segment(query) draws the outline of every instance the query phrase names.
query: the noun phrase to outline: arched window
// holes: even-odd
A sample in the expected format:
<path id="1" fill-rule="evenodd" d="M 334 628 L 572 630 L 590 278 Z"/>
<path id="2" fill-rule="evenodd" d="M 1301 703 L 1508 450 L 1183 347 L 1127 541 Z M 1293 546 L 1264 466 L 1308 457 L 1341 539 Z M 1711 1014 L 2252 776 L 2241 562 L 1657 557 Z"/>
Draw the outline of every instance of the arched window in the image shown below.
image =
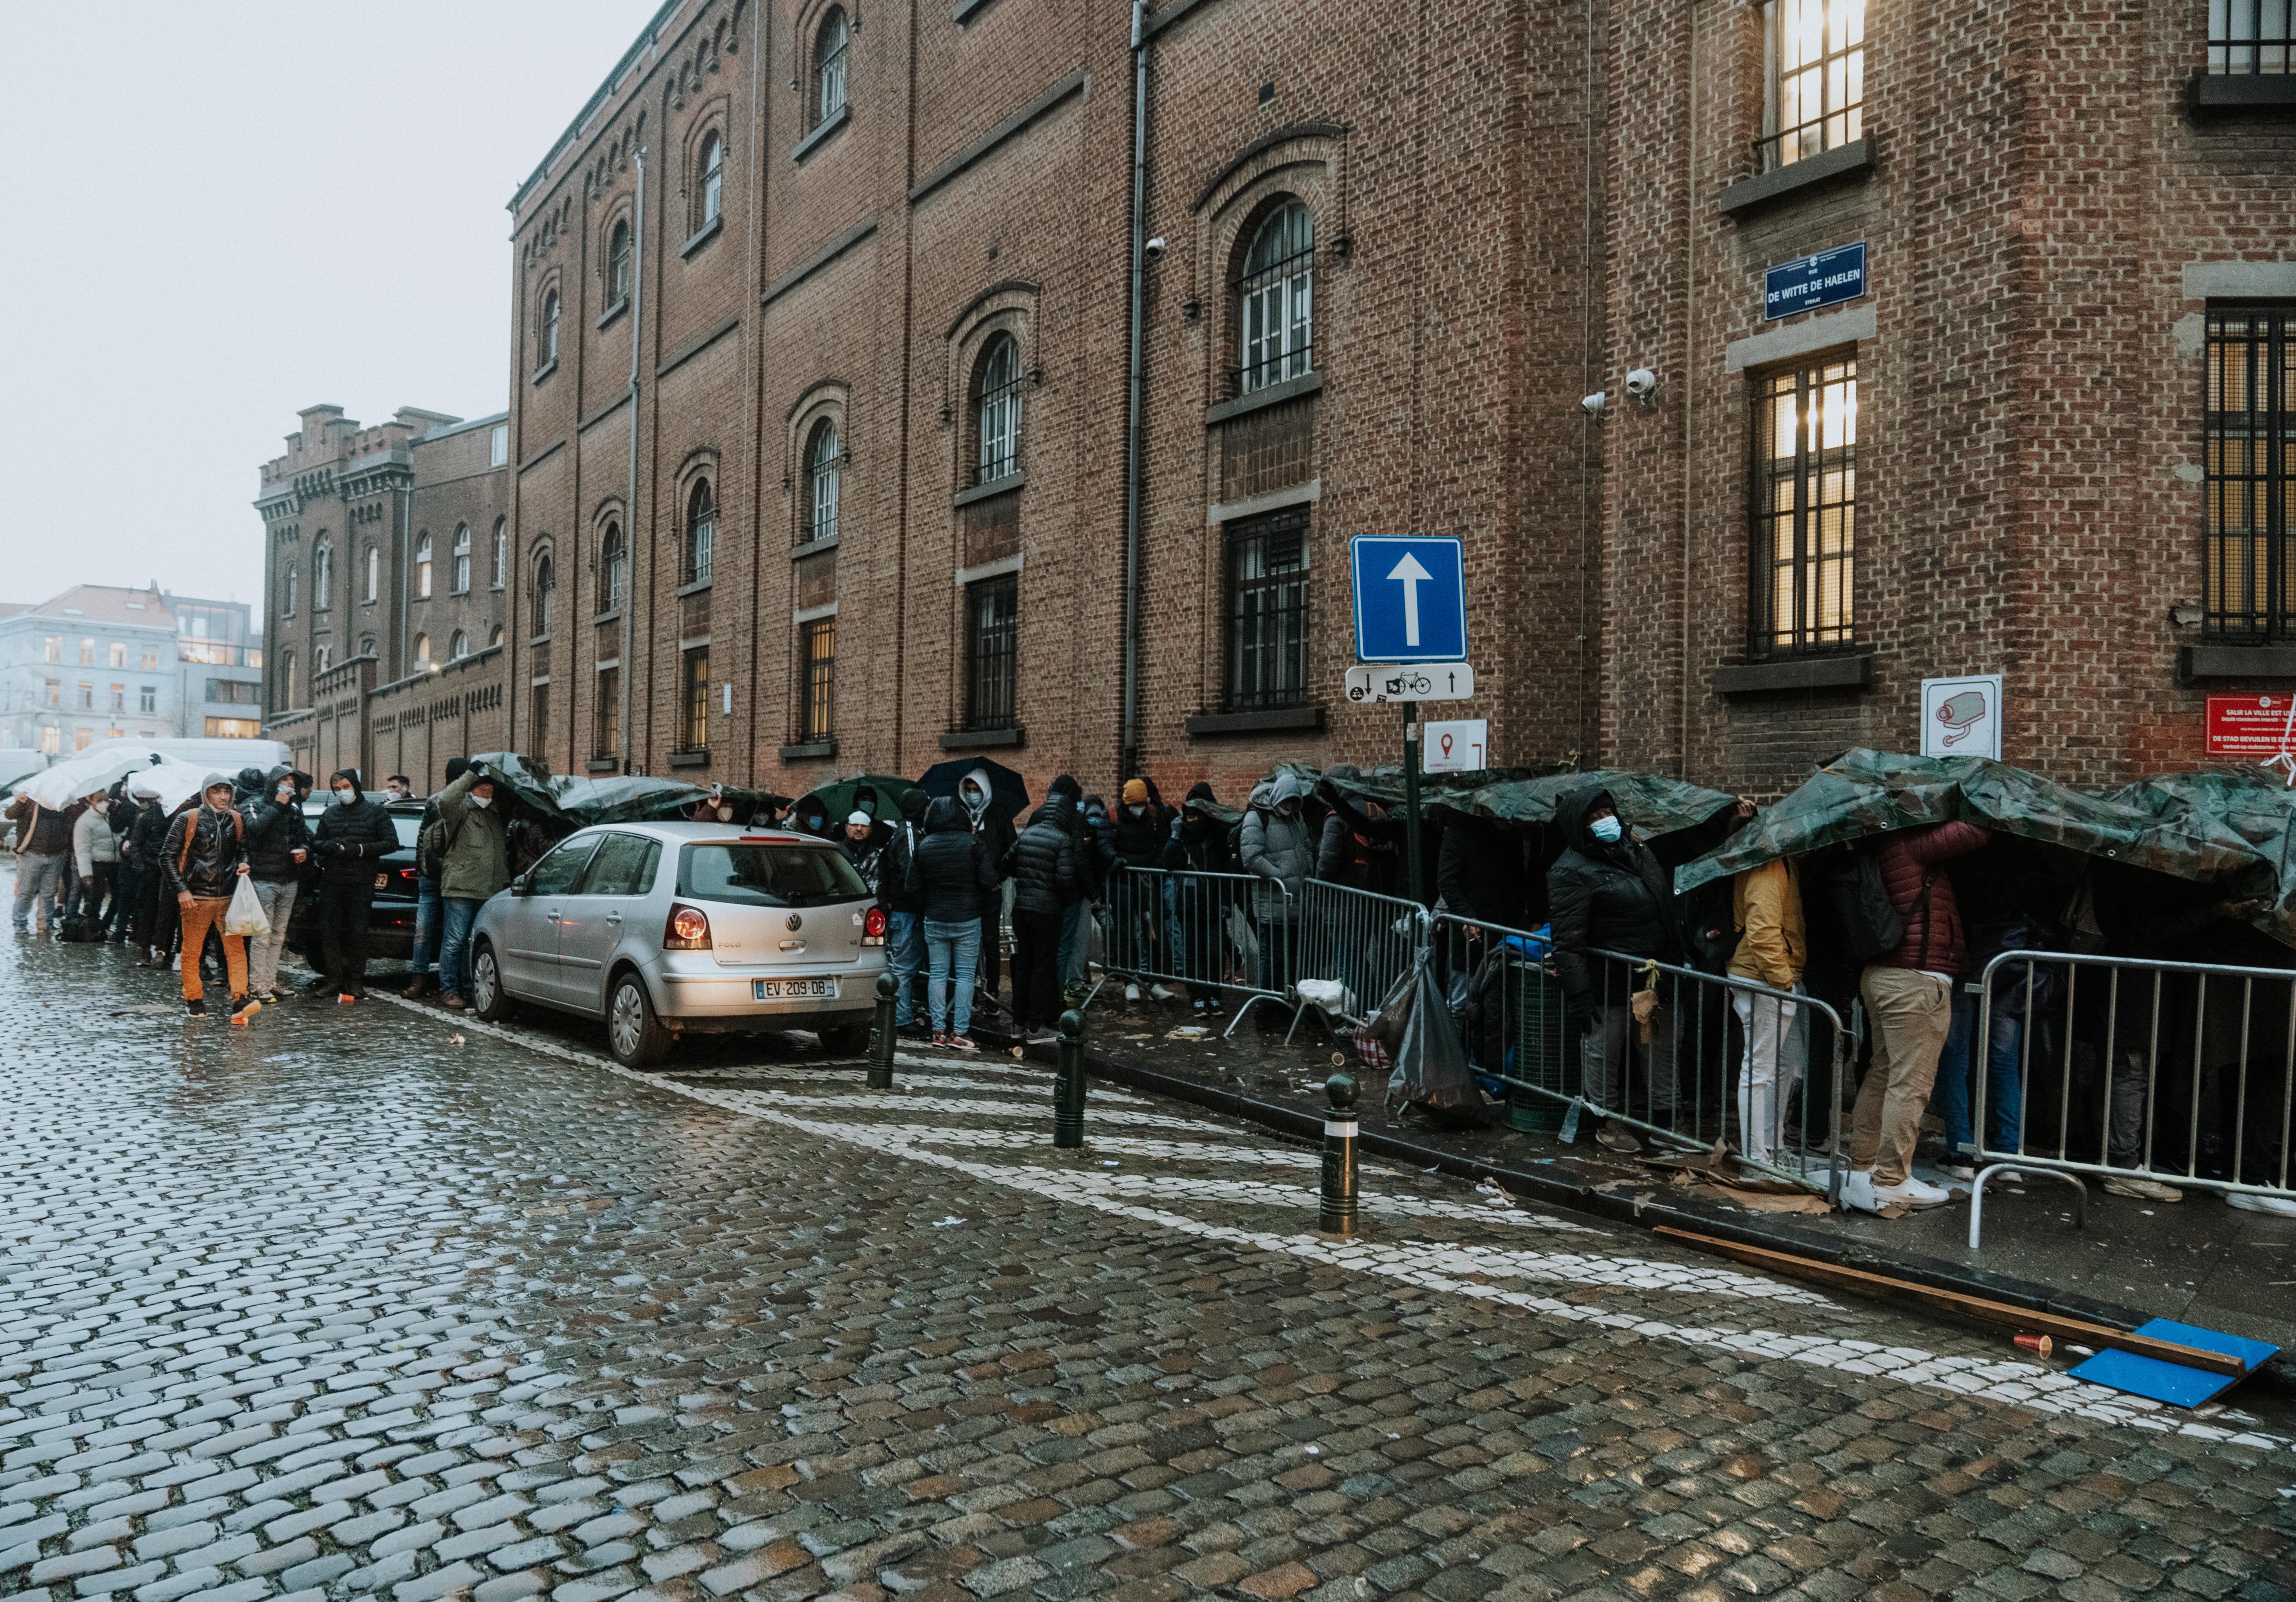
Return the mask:
<path id="1" fill-rule="evenodd" d="M 467 525 L 457 524 L 451 548 L 451 594 L 466 593 L 470 587 L 472 537 Z"/>
<path id="2" fill-rule="evenodd" d="M 1270 215 L 1256 232 L 1236 285 L 1240 304 L 1238 391 L 1242 393 L 1304 375 L 1312 370 L 1314 236 L 1312 221 L 1304 204 L 1292 200 Z"/>
<path id="3" fill-rule="evenodd" d="M 376 637 L 370 633 L 360 637 L 358 650 L 360 655 L 371 657 L 376 653 Z"/>
<path id="4" fill-rule="evenodd" d="M 428 599 L 431 594 L 432 542 L 426 531 L 419 536 L 415 550 L 414 596 L 418 599 Z"/>
<path id="5" fill-rule="evenodd" d="M 839 531 L 840 517 L 841 449 L 835 423 L 825 419 L 816 424 L 811 435 L 807 454 L 807 476 L 809 496 L 806 538 L 808 542 L 836 538 Z"/>
<path id="6" fill-rule="evenodd" d="M 414 638 L 413 650 L 414 665 L 418 668 L 427 668 L 430 664 L 430 642 L 427 633 L 418 633 Z"/>
<path id="7" fill-rule="evenodd" d="M 609 305 L 617 307 L 629 296 L 633 261 L 631 243 L 631 230 L 627 220 L 617 220 L 610 234 L 609 259 Z"/>
<path id="8" fill-rule="evenodd" d="M 992 340 L 980 364 L 976 376 L 974 404 L 978 440 L 977 482 L 991 481 L 1020 472 L 1022 398 L 1019 347 L 1010 333 L 1000 333 Z"/>
<path id="9" fill-rule="evenodd" d="M 323 537 L 317 543 L 314 556 L 314 592 L 315 610 L 324 612 L 332 609 L 333 566 L 332 543 Z"/>
<path id="10" fill-rule="evenodd" d="M 504 587 L 506 575 L 507 557 L 506 518 L 497 518 L 493 529 L 491 552 L 491 587 L 497 590 Z"/>
<path id="11" fill-rule="evenodd" d="M 600 551 L 597 610 L 602 614 L 613 612 L 619 609 L 624 595 L 625 552 L 619 525 L 609 522 L 603 534 Z"/>
<path id="12" fill-rule="evenodd" d="M 328 645 L 322 644 L 314 647 L 312 664 L 314 680 L 326 673 L 332 665 L 332 650 Z"/>
<path id="13" fill-rule="evenodd" d="M 363 564 L 362 599 L 365 604 L 373 604 L 377 601 L 379 595 L 380 564 L 380 553 L 377 546 L 370 542 L 365 548 Z"/>
<path id="14" fill-rule="evenodd" d="M 458 629 L 452 634 L 449 645 L 449 661 L 459 660 L 469 654 L 468 639 L 466 634 L 463 631 Z"/>
<path id="15" fill-rule="evenodd" d="M 706 137 L 701 147 L 700 187 L 701 203 L 700 226 L 705 226 L 719 218 L 722 206 L 723 161 L 723 144 L 718 136 L 713 132 Z"/>
<path id="16" fill-rule="evenodd" d="M 534 637 L 546 637 L 550 633 L 552 607 L 554 590 L 554 565 L 549 555 L 545 554 L 539 558 L 536 567 L 531 612 Z"/>
<path id="17" fill-rule="evenodd" d="M 847 103 L 847 70 L 850 29 L 844 10 L 833 6 L 826 14 L 817 32 L 815 54 L 816 104 L 815 126 L 819 126 L 844 110 Z"/>
<path id="18" fill-rule="evenodd" d="M 297 610 L 299 579 L 297 567 L 290 563 L 285 571 L 283 580 L 282 616 L 294 616 Z"/>
<path id="19" fill-rule="evenodd" d="M 709 481 L 706 478 L 696 482 L 688 498 L 686 522 L 685 582 L 690 584 L 707 582 L 711 578 L 714 539 L 715 511 Z"/>
<path id="20" fill-rule="evenodd" d="M 279 690 L 280 710 L 291 710 L 295 706 L 296 693 L 295 656 L 291 649 L 280 653 L 279 668 Z"/>
<path id="21" fill-rule="evenodd" d="M 504 631 L 500 625 L 496 625 L 492 629 L 489 636 L 488 644 L 489 648 L 498 647 L 503 644 Z"/>
<path id="22" fill-rule="evenodd" d="M 545 296 L 544 313 L 542 366 L 545 367 L 556 362 L 559 352 L 560 295 L 554 290 Z"/>

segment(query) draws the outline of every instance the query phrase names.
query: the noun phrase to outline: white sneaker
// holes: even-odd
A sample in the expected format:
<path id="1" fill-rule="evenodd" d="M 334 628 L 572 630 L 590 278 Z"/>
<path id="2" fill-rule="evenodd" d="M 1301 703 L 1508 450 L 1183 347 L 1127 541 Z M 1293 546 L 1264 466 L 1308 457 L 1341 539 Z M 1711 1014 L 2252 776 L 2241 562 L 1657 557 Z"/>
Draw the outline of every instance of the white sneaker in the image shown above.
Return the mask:
<path id="1" fill-rule="evenodd" d="M 2182 1192 L 2173 1187 L 2131 1174 L 2115 1174 L 2104 1178 L 2100 1181 L 2101 1188 L 2109 1194 L 2134 1199 L 2145 1199 L 2165 1204 L 2181 1203 Z"/>
<path id="2" fill-rule="evenodd" d="M 1127 982 L 1124 991 L 1124 997 L 1128 1003 L 1136 1004 L 1142 999 L 1142 992 L 1136 983 Z"/>
<path id="3" fill-rule="evenodd" d="M 1941 1166 L 1941 1171 L 1953 1178 L 1966 1182 L 1973 1182 L 1977 1173 L 1976 1167 L 1964 1163 L 1948 1163 Z M 2013 1177 L 2005 1175 L 1997 1177 L 2005 1178 Z"/>
<path id="4" fill-rule="evenodd" d="M 2284 1197 L 2261 1195 L 2244 1193 L 2229 1192 L 2225 1195 L 2228 1205 L 2240 1210 L 2296 1219 L 2296 1202 Z"/>
<path id="5" fill-rule="evenodd" d="M 1840 1202 L 1845 1209 L 1878 1212 L 1882 1205 L 1877 1199 L 1870 1170 L 1859 1170 L 1852 1168 L 1845 1175 Z"/>
<path id="6" fill-rule="evenodd" d="M 1873 1186 L 1873 1195 L 1882 1206 L 1901 1204 L 1915 1209 L 1925 1209 L 1945 1204 L 1952 1200 L 1952 1192 L 1910 1177 L 1892 1186 Z"/>
<path id="7" fill-rule="evenodd" d="M 1168 1002 L 1177 998 L 1177 993 L 1160 983 L 1152 983 L 1148 993 L 1157 1002 Z"/>

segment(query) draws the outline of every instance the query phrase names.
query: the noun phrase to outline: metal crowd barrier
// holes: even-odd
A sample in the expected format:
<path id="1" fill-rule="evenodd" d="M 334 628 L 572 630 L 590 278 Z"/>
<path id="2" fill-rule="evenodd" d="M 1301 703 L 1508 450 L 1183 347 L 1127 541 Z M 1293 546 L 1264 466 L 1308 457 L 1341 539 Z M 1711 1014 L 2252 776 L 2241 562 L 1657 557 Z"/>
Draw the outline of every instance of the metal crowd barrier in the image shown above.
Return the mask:
<path id="1" fill-rule="evenodd" d="M 2017 949 L 1993 957 L 1974 990 L 1956 990 L 1959 1031 L 1974 1039 L 1968 1054 L 1971 1142 L 1962 1148 L 1980 1169 L 1972 1193 L 1971 1245 L 1979 1245 L 1984 1184 L 1995 1172 L 2021 1169 L 2109 1179 L 2115 1178 L 2296 1201 L 2290 1185 L 2292 1113 L 2296 1113 L 2296 971 Z"/>
<path id="2" fill-rule="evenodd" d="M 1102 907 L 1104 976 L 1184 986 L 1190 991 L 1217 990 L 1244 998 L 1227 1030 L 1229 1033 L 1256 1004 L 1292 1002 L 1300 924 L 1300 905 L 1281 883 L 1254 875 L 1118 867 L 1110 875 Z M 1280 896 L 1286 911 L 1282 917 L 1262 916 L 1256 910 L 1264 893 Z"/>
<path id="3" fill-rule="evenodd" d="M 1300 896 L 1300 931 L 1292 982 L 1306 980 L 1336 981 L 1345 988 L 1340 1014 L 1353 1023 L 1367 1023 L 1379 1010 L 1389 990 L 1410 968 L 1428 937 L 1428 913 L 1414 902 L 1324 881 L 1309 880 Z"/>

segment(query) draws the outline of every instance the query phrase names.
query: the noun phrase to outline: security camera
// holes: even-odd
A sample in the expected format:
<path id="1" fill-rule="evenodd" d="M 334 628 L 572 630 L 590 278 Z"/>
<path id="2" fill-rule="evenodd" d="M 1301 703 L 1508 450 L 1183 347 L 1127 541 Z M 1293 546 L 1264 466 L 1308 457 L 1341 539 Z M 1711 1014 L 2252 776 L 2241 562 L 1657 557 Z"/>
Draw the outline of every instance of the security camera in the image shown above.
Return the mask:
<path id="1" fill-rule="evenodd" d="M 1639 367 L 1631 371 L 1625 379 L 1625 387 L 1628 392 L 1646 407 L 1653 402 L 1660 384 L 1660 379 L 1655 372 L 1646 367 Z"/>
<path id="2" fill-rule="evenodd" d="M 1156 236 L 1146 241 L 1143 248 L 1145 259 L 1151 262 L 1159 261 L 1167 250 L 1167 241 L 1161 236 Z"/>
<path id="3" fill-rule="evenodd" d="M 1581 407 L 1594 422 L 1599 423 L 1603 420 L 1607 407 L 1607 391 L 1599 391 L 1582 397 Z"/>

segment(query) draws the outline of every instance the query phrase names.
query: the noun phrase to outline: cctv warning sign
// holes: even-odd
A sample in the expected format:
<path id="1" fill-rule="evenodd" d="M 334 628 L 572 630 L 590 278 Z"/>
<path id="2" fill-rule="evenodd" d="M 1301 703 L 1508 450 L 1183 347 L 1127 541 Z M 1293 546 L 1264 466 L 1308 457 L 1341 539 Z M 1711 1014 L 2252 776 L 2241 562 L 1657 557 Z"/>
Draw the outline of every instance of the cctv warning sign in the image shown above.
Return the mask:
<path id="1" fill-rule="evenodd" d="M 2283 694 L 2262 695 L 2212 695 L 2207 698 L 2206 727 L 2208 753 L 2213 756 L 2245 757 L 2258 760 L 2273 757 L 2296 745 L 2296 695 Z"/>
<path id="2" fill-rule="evenodd" d="M 1922 686 L 1921 753 L 1931 758 L 1972 755 L 1998 760 L 2001 755 L 2003 712 L 2003 677 L 1998 674 L 1924 679 Z"/>

